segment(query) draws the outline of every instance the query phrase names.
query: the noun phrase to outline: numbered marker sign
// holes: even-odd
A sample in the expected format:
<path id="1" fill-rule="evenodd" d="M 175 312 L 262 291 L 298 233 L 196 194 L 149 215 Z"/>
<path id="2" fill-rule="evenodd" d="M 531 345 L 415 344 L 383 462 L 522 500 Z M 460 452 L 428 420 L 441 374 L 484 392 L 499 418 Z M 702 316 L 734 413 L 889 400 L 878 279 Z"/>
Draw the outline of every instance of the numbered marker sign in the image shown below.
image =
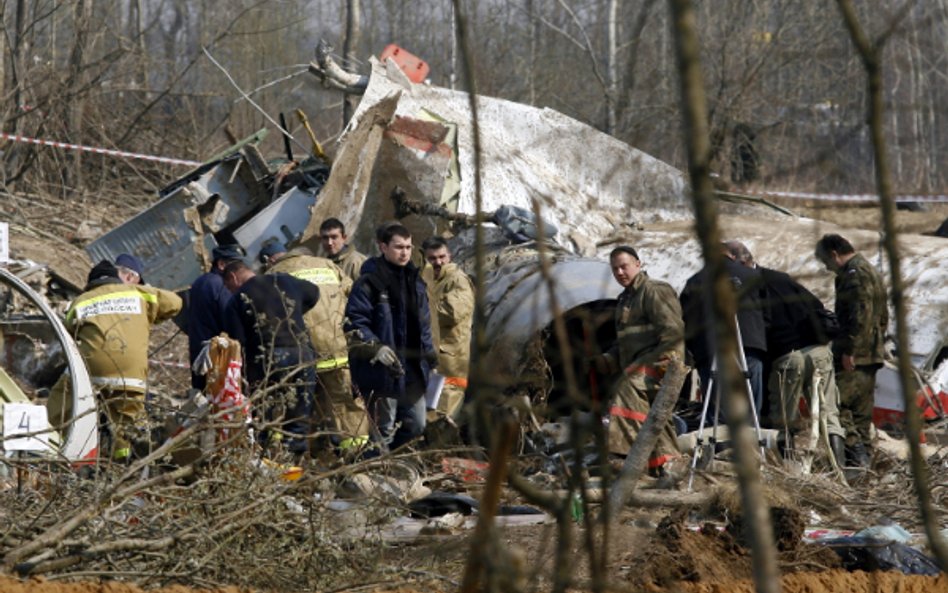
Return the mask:
<path id="1" fill-rule="evenodd" d="M 7 451 L 25 450 L 34 451 L 44 451 L 49 449 L 49 427 L 46 406 L 21 403 L 4 403 L 3 408 L 3 449 Z"/>

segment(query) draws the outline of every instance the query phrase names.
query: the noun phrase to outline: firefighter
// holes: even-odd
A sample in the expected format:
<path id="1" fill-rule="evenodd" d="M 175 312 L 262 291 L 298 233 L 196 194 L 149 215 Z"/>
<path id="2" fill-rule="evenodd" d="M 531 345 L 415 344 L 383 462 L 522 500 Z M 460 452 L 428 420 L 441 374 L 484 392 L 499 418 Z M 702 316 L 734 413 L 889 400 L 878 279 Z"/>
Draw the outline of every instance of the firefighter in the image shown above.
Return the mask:
<path id="1" fill-rule="evenodd" d="M 343 223 L 335 218 L 328 218 L 320 226 L 320 240 L 324 255 L 340 268 L 353 282 L 358 279 L 362 266 L 368 258 L 346 243 L 348 238 Z"/>
<path id="2" fill-rule="evenodd" d="M 684 324 L 677 294 L 667 283 L 649 278 L 645 272 L 635 249 L 629 246 L 619 246 L 610 253 L 610 264 L 614 278 L 624 289 L 618 299 L 615 317 L 617 340 L 615 346 L 600 357 L 599 366 L 607 371 L 624 373 L 614 386 L 612 404 L 609 410 L 608 440 L 610 452 L 623 455 L 627 454 L 650 409 L 650 404 L 658 392 L 668 364 L 672 359 L 682 360 L 684 356 Z M 668 462 L 680 456 L 676 434 L 670 417 L 649 459 L 649 474 L 655 477 L 664 477 L 669 475 L 666 469 Z"/>
<path id="3" fill-rule="evenodd" d="M 111 458 L 122 462 L 131 458 L 133 442 L 145 418 L 144 400 L 147 389 L 148 348 L 151 325 L 174 317 L 182 308 L 182 300 L 172 292 L 140 284 L 126 284 L 120 279 L 117 267 L 104 259 L 91 270 L 85 290 L 70 306 L 66 314 L 66 327 L 75 338 L 105 412 L 111 439 Z M 48 406 L 54 423 L 60 425 L 69 418 L 67 385 L 62 381 L 52 390 Z"/>
<path id="4" fill-rule="evenodd" d="M 316 352 L 316 370 L 318 378 L 316 409 L 317 421 L 328 421 L 336 435 L 332 440 L 340 451 L 357 450 L 368 442 L 368 420 L 362 399 L 353 397 L 347 342 L 343 329 L 346 303 L 353 283 L 341 269 L 327 259 L 314 256 L 304 247 L 298 247 L 288 252 L 285 246 L 277 241 L 264 246 L 260 254 L 261 261 L 267 265 L 267 273 L 282 272 L 317 285 L 321 294 L 317 304 L 304 314 L 304 320 Z"/>
<path id="5" fill-rule="evenodd" d="M 437 412 L 455 418 L 463 403 L 467 382 L 474 301 L 474 287 L 471 279 L 455 264 L 451 262 L 451 255 L 445 240 L 440 237 L 432 237 L 423 242 L 422 247 L 427 264 L 422 272 L 422 279 L 426 282 L 431 313 L 433 340 L 438 353 L 440 371 L 445 377 L 445 384 L 436 408 Z"/>

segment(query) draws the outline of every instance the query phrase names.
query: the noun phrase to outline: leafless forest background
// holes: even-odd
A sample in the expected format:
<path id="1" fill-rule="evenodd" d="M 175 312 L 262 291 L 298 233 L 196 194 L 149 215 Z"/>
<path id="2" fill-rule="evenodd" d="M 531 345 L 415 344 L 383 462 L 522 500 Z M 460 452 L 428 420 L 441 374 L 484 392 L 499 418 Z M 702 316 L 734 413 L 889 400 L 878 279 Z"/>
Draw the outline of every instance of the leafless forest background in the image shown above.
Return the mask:
<path id="1" fill-rule="evenodd" d="M 346 44 L 346 16 L 351 2 L 323 0 L 230 0 L 226 2 L 170 0 L 91 1 L 87 0 L 5 0 L 0 3 L 2 38 L 3 131 L 27 136 L 201 160 L 227 145 L 225 126 L 241 137 L 267 124 L 201 50 L 205 48 L 269 114 L 305 109 L 322 141 L 335 137 L 342 125 L 342 96 L 321 90 L 318 81 L 305 71 L 320 37 L 332 41 L 341 55 Z M 866 93 L 860 61 L 834 3 L 756 0 L 696 3 L 712 139 L 712 169 L 727 181 L 777 188 L 842 192 L 873 191 L 872 151 L 865 117 Z M 476 78 L 481 93 L 559 110 L 682 168 L 686 167 L 668 8 L 656 0 L 517 0 L 462 3 L 468 15 Z M 897 28 L 885 46 L 885 130 L 890 142 L 895 193 L 928 193 L 944 191 L 948 137 L 944 134 L 948 93 L 948 1 L 915 2 L 903 19 L 894 19 L 903 2 L 882 0 L 859 4 L 860 18 L 870 32 L 882 32 L 897 20 Z M 179 173 L 172 167 L 4 142 L 1 180 L 9 192 L 60 196 L 83 204 L 96 194 L 113 190 L 138 203 Z M 350 29 L 348 69 L 367 74 L 367 59 L 393 41 L 430 62 L 432 84 L 463 88 L 452 38 L 452 3 L 447 0 L 361 0 L 358 27 Z M 757 170 L 736 165 L 749 146 L 757 154 Z"/>

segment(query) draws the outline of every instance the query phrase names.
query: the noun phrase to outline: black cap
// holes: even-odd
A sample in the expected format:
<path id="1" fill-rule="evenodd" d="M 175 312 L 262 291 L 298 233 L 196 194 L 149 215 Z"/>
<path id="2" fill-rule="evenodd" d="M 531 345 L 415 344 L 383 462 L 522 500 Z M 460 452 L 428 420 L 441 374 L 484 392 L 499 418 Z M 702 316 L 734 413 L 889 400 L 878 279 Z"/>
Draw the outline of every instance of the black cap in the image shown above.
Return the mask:
<path id="1" fill-rule="evenodd" d="M 118 279 L 118 272 L 114 264 L 107 260 L 102 260 L 93 267 L 90 271 L 87 279 L 87 283 L 106 278 L 113 278 Z"/>
<path id="2" fill-rule="evenodd" d="M 238 244 L 228 244 L 215 247 L 212 252 L 212 261 L 215 263 L 221 260 L 227 261 L 242 260 L 244 256 L 243 248 Z"/>

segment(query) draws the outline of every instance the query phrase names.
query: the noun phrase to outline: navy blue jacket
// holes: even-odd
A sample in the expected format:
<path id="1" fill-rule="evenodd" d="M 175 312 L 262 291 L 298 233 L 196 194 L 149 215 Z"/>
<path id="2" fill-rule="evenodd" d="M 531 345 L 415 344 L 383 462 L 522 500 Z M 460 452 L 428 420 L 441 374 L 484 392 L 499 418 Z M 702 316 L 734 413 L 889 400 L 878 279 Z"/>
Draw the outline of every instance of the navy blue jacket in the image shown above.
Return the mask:
<path id="1" fill-rule="evenodd" d="M 204 342 L 220 334 L 224 329 L 225 311 L 232 295 L 224 285 L 223 276 L 215 269 L 198 277 L 191 287 L 190 294 L 187 332 L 189 340 L 189 359 L 192 364 L 202 348 Z"/>
<path id="2" fill-rule="evenodd" d="M 230 335 L 243 345 L 247 380 L 253 384 L 264 378 L 268 366 L 279 368 L 312 361 L 314 357 L 313 349 L 303 317 L 304 313 L 316 305 L 320 295 L 317 286 L 284 273 L 255 276 L 247 280 L 234 295 L 226 311 L 225 327 Z"/>
<path id="3" fill-rule="evenodd" d="M 426 386 L 431 368 L 429 361 L 436 359 L 436 351 L 433 345 L 430 322 L 430 313 L 426 287 L 416 267 L 411 262 L 398 272 L 406 275 L 405 286 L 413 287 L 416 312 L 410 316 L 403 305 L 393 307 L 393 303 L 405 304 L 409 299 L 403 294 L 395 299 L 391 298 L 381 279 L 379 267 L 388 265 L 380 255 L 369 259 L 363 265 L 360 276 L 352 288 L 345 312 L 347 334 L 354 332 L 351 339 L 350 366 L 353 380 L 365 397 L 373 393 L 393 397 L 405 395 L 407 383 L 420 382 L 422 387 Z M 382 363 L 371 364 L 370 359 L 377 348 L 358 348 L 359 343 L 378 345 L 388 345 L 398 355 L 406 374 L 396 379 Z M 417 336 L 418 344 L 408 344 L 410 336 Z M 418 323 L 416 327 L 410 328 L 408 323 Z"/>

